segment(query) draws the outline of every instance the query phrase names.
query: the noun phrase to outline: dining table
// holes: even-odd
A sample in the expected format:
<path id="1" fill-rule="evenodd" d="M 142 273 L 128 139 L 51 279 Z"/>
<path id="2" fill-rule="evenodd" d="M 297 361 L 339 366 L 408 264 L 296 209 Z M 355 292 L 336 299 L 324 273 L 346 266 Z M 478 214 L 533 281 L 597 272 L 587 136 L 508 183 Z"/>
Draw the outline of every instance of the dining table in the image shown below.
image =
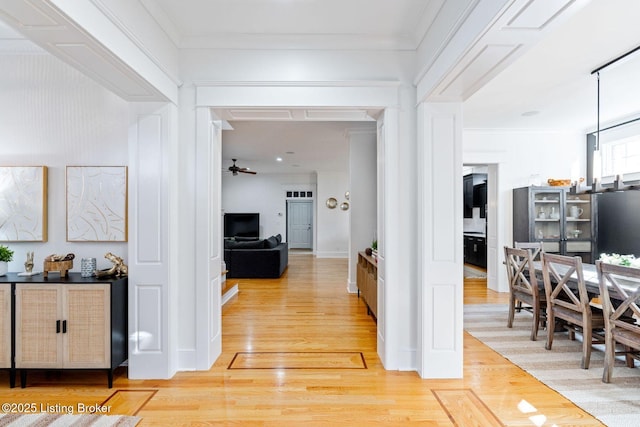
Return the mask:
<path id="1" fill-rule="evenodd" d="M 599 281 L 596 266 L 595 264 L 586 263 L 582 263 L 583 276 L 588 294 L 593 297 L 596 297 L 600 295 Z M 622 288 L 626 291 L 632 292 L 640 287 L 640 281 L 625 279 L 620 279 L 619 282 Z M 534 261 L 534 265 L 536 272 L 536 276 L 542 283 L 539 284 L 543 289 L 542 261 Z M 625 299 L 625 297 L 618 294 L 614 287 L 608 284 L 609 292 L 611 300 L 616 300 L 620 301 Z M 564 275 L 569 267 L 555 264 L 554 266 L 559 275 Z M 577 284 L 577 276 L 575 272 L 570 276 L 576 280 L 574 281 L 570 281 L 569 286 Z"/>

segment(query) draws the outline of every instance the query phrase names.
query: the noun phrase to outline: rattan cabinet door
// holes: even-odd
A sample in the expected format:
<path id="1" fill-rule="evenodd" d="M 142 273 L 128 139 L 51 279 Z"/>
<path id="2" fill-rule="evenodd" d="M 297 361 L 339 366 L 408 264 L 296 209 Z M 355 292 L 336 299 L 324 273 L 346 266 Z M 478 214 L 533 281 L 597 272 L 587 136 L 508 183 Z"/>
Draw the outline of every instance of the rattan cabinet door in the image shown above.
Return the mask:
<path id="1" fill-rule="evenodd" d="M 11 285 L 8 283 L 2 283 L 0 286 L 0 368 L 11 368 Z"/>
<path id="2" fill-rule="evenodd" d="M 66 329 L 63 335 L 64 363 L 64 368 L 110 368 L 111 341 L 110 326 L 110 284 L 91 284 L 89 285 L 65 285 L 63 299 L 63 316 L 66 321 Z"/>
<path id="3" fill-rule="evenodd" d="M 15 339 L 15 368 L 57 368 L 62 367 L 62 349 L 61 330 L 62 316 L 61 309 L 62 286 L 26 284 L 17 284 L 16 288 Z"/>

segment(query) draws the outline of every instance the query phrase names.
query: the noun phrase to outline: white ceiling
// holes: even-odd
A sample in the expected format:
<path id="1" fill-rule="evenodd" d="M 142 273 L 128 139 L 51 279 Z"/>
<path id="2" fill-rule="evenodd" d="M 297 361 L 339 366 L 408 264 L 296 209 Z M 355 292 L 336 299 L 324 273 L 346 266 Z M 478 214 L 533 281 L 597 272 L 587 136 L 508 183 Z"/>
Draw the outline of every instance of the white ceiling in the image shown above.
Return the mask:
<path id="1" fill-rule="evenodd" d="M 282 48 L 374 48 L 415 49 L 424 35 L 419 29 L 426 30 L 436 15 L 444 0 L 181 0 L 140 0 L 165 30 L 177 46 L 182 48 L 203 47 L 214 47 L 229 48 L 240 47 L 263 48 L 276 46 Z"/>
<path id="2" fill-rule="evenodd" d="M 515 129 L 549 129 L 591 131 L 597 127 L 597 78 L 590 72 L 640 44 L 640 3 L 636 0 L 591 0 L 590 2 L 491 81 L 466 100 L 464 106 L 464 128 Z M 614 66 L 608 67 L 601 72 L 601 124 L 619 122 L 620 118 L 640 115 L 640 51 Z M 539 112 L 532 115 L 521 115 L 528 112 Z"/>
<path id="3" fill-rule="evenodd" d="M 349 132 L 370 132 L 373 138 L 376 131 L 376 122 L 354 122 L 264 121 L 238 121 L 230 123 L 234 130 L 223 130 L 223 145 L 222 154 L 224 171 L 231 165 L 230 159 L 238 158 L 237 166 L 246 167 L 259 173 L 288 173 L 299 174 L 320 171 L 347 171 L 349 158 L 348 139 Z M 278 156 L 283 161 L 277 161 Z"/>
<path id="4" fill-rule="evenodd" d="M 181 0 L 140 0 L 178 47 L 276 48 L 402 49 L 415 50 L 445 0 Z M 591 0 L 561 25 L 547 33 L 545 38 L 464 101 L 464 128 L 588 131 L 596 128 L 596 80 L 590 71 L 640 44 L 640 3 L 636 0 Z M 326 140 L 317 121 L 308 125 L 313 131 L 300 131 L 302 125 L 293 121 L 267 124 L 265 116 L 274 112 L 258 112 L 263 121 L 257 122 L 254 113 L 218 111 L 219 116 L 227 118 L 237 130 L 225 133 L 225 157 L 244 159 L 250 167 L 258 153 L 270 160 L 281 151 L 296 151 L 310 158 L 320 158 L 319 154 L 311 155 L 312 147 L 325 147 L 320 143 L 310 143 L 313 137 Z M 621 65 L 602 71 L 601 123 L 604 124 L 640 114 L 640 52 Z M 346 124 L 335 120 L 359 120 L 352 115 L 359 114 L 369 121 L 375 112 L 340 112 L 341 117 L 326 115 L 321 119 L 334 122 L 325 133 L 343 136 Z M 17 50 L 24 42 L 17 33 L 0 24 L 0 52 Z M 301 143 L 304 150 L 292 150 L 278 144 L 288 133 L 287 126 L 292 126 L 290 136 Z M 257 132 L 254 136 L 246 135 L 246 143 L 261 140 L 260 145 L 249 148 L 237 140 L 244 132 Z M 267 140 L 267 125 L 278 129 L 278 134 Z M 266 172 L 271 166 L 266 163 L 255 168 Z M 304 114 L 298 110 L 274 114 Z M 300 171 L 307 167 L 300 158 Z M 233 137 L 233 148 L 226 146 Z M 241 124 L 240 120 L 251 120 L 249 124 Z M 271 143 L 276 149 L 266 152 Z M 336 151 L 336 159 L 344 155 Z"/>

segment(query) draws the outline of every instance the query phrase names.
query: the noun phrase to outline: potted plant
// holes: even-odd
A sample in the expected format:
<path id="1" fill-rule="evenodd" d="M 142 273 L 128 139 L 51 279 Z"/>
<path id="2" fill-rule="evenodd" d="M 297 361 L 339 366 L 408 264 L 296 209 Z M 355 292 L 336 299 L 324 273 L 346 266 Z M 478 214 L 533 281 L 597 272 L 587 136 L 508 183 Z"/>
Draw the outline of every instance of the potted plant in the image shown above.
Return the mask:
<path id="1" fill-rule="evenodd" d="M 7 247 L 2 245 L 0 245 L 0 276 L 2 276 L 6 274 L 8 270 L 8 262 L 12 261 L 14 252 Z"/>
<path id="2" fill-rule="evenodd" d="M 372 256 L 375 258 L 377 258 L 377 239 L 374 239 L 372 242 L 371 246 L 372 252 Z"/>

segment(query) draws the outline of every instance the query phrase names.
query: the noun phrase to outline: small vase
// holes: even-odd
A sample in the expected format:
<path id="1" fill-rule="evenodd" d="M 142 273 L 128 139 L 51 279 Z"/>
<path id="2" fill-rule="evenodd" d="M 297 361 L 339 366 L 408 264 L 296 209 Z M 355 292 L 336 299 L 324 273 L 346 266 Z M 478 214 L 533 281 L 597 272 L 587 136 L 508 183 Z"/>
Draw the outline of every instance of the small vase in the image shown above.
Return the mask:
<path id="1" fill-rule="evenodd" d="M 5 261 L 0 261 L 0 276 L 5 276 L 8 271 L 8 263 Z"/>

